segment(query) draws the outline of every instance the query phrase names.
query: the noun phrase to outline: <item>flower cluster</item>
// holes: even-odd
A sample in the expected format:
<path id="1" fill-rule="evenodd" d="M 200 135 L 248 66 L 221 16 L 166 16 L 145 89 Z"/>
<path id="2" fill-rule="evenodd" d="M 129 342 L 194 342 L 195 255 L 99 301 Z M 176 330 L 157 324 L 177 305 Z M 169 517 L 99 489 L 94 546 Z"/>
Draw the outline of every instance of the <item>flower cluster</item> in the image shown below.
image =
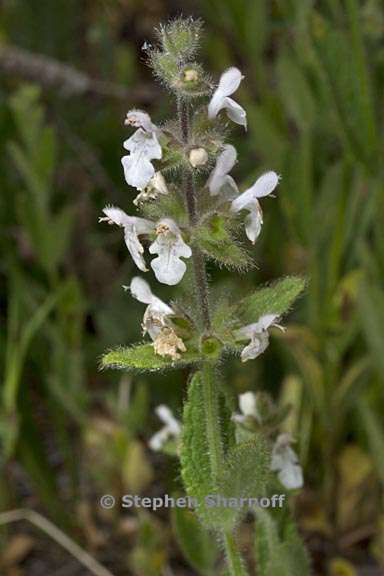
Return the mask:
<path id="1" fill-rule="evenodd" d="M 172 286 L 178 284 L 183 278 L 187 268 L 185 260 L 192 257 L 191 236 L 194 232 L 183 221 L 179 222 L 172 214 L 163 213 L 159 218 L 146 218 L 130 215 L 115 206 L 105 206 L 101 220 L 123 228 L 125 244 L 136 266 L 144 273 L 148 270 L 144 247 L 149 242 L 148 253 L 156 257 L 151 260 L 150 265 L 158 282 Z M 133 202 L 138 208 L 161 203 L 161 198 L 178 194 L 167 183 L 161 169 L 157 170 L 153 161 L 161 161 L 164 156 L 163 147 L 169 156 L 170 128 L 156 126 L 147 113 L 133 108 L 126 116 L 125 125 L 137 129 L 124 143 L 124 148 L 130 153 L 122 158 L 126 183 L 139 191 Z M 231 144 L 221 143 L 213 167 L 202 189 L 206 188 L 209 196 L 214 200 L 217 214 L 232 218 L 241 213 L 245 213 L 244 225 L 247 238 L 254 244 L 260 233 L 263 221 L 259 199 L 269 195 L 274 191 L 279 181 L 278 175 L 273 170 L 260 176 L 251 187 L 241 192 L 230 173 L 237 161 L 237 152 Z M 148 305 L 144 327 L 152 339 L 155 353 L 175 359 L 187 349 L 171 324 L 169 308 L 167 314 L 163 305 L 160 314 L 157 308 L 160 301 L 152 296 L 150 301 L 150 286 L 136 278 L 131 283 L 132 296 Z M 223 73 L 208 105 L 207 120 L 214 123 L 221 110 L 225 110 L 229 119 L 247 128 L 246 111 L 230 97 L 238 88 L 244 76 L 233 66 Z M 233 337 L 238 341 L 250 340 L 241 353 L 242 362 L 255 358 L 265 350 L 268 344 L 268 329 L 276 325 L 277 315 L 266 314 L 255 323 L 234 329 Z M 184 151 L 190 167 L 197 170 L 207 165 L 212 154 L 208 143 L 198 143 Z M 178 136 L 173 134 L 173 141 L 179 154 L 180 142 Z M 190 70 L 183 78 L 191 78 Z M 192 69 L 194 79 L 197 71 Z M 154 321 L 157 329 L 154 336 Z"/>

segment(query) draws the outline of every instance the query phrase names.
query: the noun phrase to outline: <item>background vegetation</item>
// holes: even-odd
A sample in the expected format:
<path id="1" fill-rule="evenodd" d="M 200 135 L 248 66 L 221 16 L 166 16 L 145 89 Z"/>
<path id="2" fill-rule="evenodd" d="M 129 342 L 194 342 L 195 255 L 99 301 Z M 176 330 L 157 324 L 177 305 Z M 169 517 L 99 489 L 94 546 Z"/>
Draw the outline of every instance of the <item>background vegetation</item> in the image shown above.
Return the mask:
<path id="1" fill-rule="evenodd" d="M 36 509 L 117 575 L 181 575 L 204 573 L 186 547 L 180 518 L 161 513 L 102 511 L 97 504 L 100 494 L 140 493 L 154 495 L 181 490 L 175 459 L 148 451 L 147 440 L 159 426 L 152 408 L 161 402 L 169 404 L 178 415 L 185 392 L 186 373 L 128 379 L 123 374 L 98 372 L 98 358 L 107 347 L 138 340 L 142 308 L 121 290 L 135 272 L 118 230 L 107 233 L 96 221 L 107 200 L 132 211 L 134 193 L 124 182 L 120 163 L 126 110 L 134 106 L 147 109 L 157 121 L 170 112 L 167 94 L 153 84 L 140 49 L 159 21 L 181 14 L 178 1 L 156 0 L 145 3 L 133 0 L 1 0 L 0 5 L 0 303 L 0 361 L 2 378 L 0 404 L 1 477 L 0 502 L 1 509 Z M 246 76 L 239 97 L 249 116 L 247 137 L 237 130 L 240 164 L 234 175 L 241 185 L 269 168 L 283 175 L 277 198 L 267 203 L 263 233 L 254 250 L 260 268 L 246 277 L 250 288 L 290 272 L 309 277 L 308 289 L 289 318 L 289 332 L 274 339 L 268 351 L 256 362 L 240 367 L 238 361 L 229 367 L 222 384 L 240 393 L 250 389 L 269 391 L 279 402 L 292 404 L 284 427 L 294 434 L 305 471 L 305 489 L 295 503 L 297 520 L 313 557 L 316 574 L 383 574 L 384 526 L 383 505 L 384 461 L 384 212 L 383 176 L 384 10 L 380 0 L 199 0 L 183 3 L 183 13 L 203 17 L 207 31 L 203 57 L 216 77 L 229 65 L 237 65 Z M 0 513 L 0 571 L 8 576 L 89 574 L 72 556 L 27 523 L 8 524 Z M 211 270 L 215 281 L 225 289 L 229 275 Z M 157 294 L 166 301 L 171 292 L 164 286 Z M 251 550 L 245 525 L 244 548 Z"/>

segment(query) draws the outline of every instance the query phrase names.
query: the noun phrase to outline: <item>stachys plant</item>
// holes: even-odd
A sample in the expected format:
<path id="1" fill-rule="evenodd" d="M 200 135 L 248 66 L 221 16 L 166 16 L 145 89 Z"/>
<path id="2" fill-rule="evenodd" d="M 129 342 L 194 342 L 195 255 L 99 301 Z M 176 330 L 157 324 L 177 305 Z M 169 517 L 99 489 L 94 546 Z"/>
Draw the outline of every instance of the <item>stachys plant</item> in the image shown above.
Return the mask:
<path id="1" fill-rule="evenodd" d="M 249 393 L 240 396 L 240 414 L 232 415 L 226 404 L 220 381 L 220 366 L 228 354 L 238 354 L 243 362 L 254 360 L 267 349 L 270 331 L 281 328 L 279 321 L 305 286 L 302 277 L 288 277 L 239 299 L 237 295 L 217 298 L 208 281 L 206 267 L 208 260 L 236 271 L 246 272 L 254 265 L 250 254 L 238 239 L 243 233 L 252 246 L 262 232 L 263 216 L 260 200 L 270 196 L 279 185 L 279 176 L 273 171 L 262 174 L 249 189 L 240 191 L 231 173 L 237 161 L 237 151 L 227 140 L 231 122 L 247 129 L 247 113 L 233 97 L 244 77 L 238 68 L 231 67 L 222 74 L 216 88 L 195 58 L 200 42 L 202 28 L 199 20 L 177 19 L 157 29 L 158 46 L 145 45 L 147 56 L 155 75 L 175 97 L 177 113 L 173 119 L 157 126 L 145 111 L 134 109 L 128 112 L 125 123 L 133 132 L 123 144 L 127 152 L 122 161 L 126 183 L 137 191 L 133 201 L 141 215 L 132 215 L 117 207 L 107 205 L 100 220 L 121 227 L 127 249 L 142 275 L 133 277 L 127 289 L 134 298 L 145 305 L 142 328 L 149 341 L 132 346 L 109 351 L 102 359 L 102 366 L 135 371 L 167 370 L 191 366 L 186 400 L 181 424 L 164 405 L 157 407 L 157 414 L 165 426 L 149 441 L 152 449 L 170 451 L 180 456 L 182 477 L 187 494 L 194 500 L 201 524 L 195 524 L 195 530 L 208 530 L 217 534 L 225 550 L 228 575 L 247 575 L 246 564 L 238 548 L 235 533 L 244 512 L 251 511 L 256 519 L 256 549 L 258 574 L 305 575 L 309 570 L 305 552 L 288 514 L 282 512 L 277 515 L 247 503 L 249 499 L 271 494 L 271 490 L 294 490 L 302 486 L 302 472 L 288 434 L 277 434 L 284 414 L 279 413 L 268 396 Z M 179 287 L 179 298 L 165 303 L 156 294 L 152 272 L 159 283 Z M 207 496 L 216 494 L 236 504 L 242 498 L 245 506 L 212 506 Z M 199 565 L 200 573 L 217 573 L 214 567 Z"/>

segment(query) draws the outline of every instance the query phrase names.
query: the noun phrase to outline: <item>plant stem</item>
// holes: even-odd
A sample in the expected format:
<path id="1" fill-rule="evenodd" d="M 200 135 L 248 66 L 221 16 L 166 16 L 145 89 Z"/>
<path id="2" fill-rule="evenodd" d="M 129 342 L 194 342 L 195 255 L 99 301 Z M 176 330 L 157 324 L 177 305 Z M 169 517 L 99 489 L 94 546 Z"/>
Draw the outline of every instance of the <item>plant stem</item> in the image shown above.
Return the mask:
<path id="1" fill-rule="evenodd" d="M 224 462 L 224 455 L 221 432 L 219 408 L 219 394 L 215 366 L 211 363 L 205 362 L 202 367 L 203 386 L 207 439 L 208 443 L 211 473 L 214 483 L 218 485 Z M 209 332 L 211 327 L 209 307 L 208 286 L 204 255 L 195 245 L 192 249 L 192 255 L 195 283 L 199 306 L 201 327 L 205 332 Z M 241 556 L 238 550 L 232 532 L 223 530 L 222 537 L 227 558 L 229 573 L 233 576 L 247 576 Z M 183 187 L 190 226 L 195 226 L 199 219 L 199 212 L 196 197 L 194 178 L 192 171 L 184 170 L 183 175 Z M 182 138 L 185 146 L 189 146 L 190 134 L 190 113 L 188 103 L 178 98 L 178 114 Z"/>
<path id="2" fill-rule="evenodd" d="M 208 283 L 205 267 L 204 256 L 198 248 L 194 247 L 192 250 L 192 256 L 196 289 L 199 301 L 200 315 L 201 324 L 205 331 L 209 332 L 211 327 L 209 310 Z M 190 226 L 195 226 L 198 220 L 198 211 L 194 179 L 193 175 L 191 171 L 184 170 L 183 175 L 183 186 L 188 213 Z M 185 145 L 189 144 L 190 130 L 189 107 L 185 101 L 178 99 L 178 113 L 182 138 Z"/>

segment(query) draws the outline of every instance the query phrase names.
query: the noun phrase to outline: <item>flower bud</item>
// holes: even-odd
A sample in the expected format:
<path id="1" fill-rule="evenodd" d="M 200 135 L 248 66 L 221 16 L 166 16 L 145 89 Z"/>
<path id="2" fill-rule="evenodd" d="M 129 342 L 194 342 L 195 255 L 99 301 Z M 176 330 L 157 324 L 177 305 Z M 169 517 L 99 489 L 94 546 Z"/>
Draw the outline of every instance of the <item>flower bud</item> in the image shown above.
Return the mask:
<path id="1" fill-rule="evenodd" d="M 188 68 L 183 71 L 183 76 L 184 82 L 198 82 L 199 80 L 199 75 L 198 70 L 192 68 Z"/>
<path id="2" fill-rule="evenodd" d="M 205 149 L 203 148 L 195 148 L 190 151 L 189 155 L 189 159 L 190 163 L 194 168 L 205 165 L 207 163 L 208 159 L 208 155 Z"/>

